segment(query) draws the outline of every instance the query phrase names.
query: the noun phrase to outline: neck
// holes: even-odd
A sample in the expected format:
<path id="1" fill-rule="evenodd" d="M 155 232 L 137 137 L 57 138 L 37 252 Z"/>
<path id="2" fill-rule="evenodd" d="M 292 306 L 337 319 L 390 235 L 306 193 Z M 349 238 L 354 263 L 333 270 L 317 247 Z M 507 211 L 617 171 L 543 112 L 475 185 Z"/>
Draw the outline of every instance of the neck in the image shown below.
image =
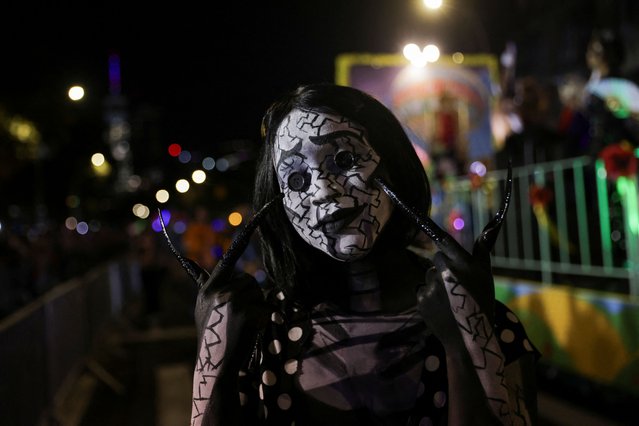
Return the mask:
<path id="1" fill-rule="evenodd" d="M 348 279 L 350 298 L 350 308 L 353 312 L 360 313 L 369 313 L 381 311 L 380 285 L 379 278 L 374 263 L 369 260 L 359 260 L 348 264 Z"/>

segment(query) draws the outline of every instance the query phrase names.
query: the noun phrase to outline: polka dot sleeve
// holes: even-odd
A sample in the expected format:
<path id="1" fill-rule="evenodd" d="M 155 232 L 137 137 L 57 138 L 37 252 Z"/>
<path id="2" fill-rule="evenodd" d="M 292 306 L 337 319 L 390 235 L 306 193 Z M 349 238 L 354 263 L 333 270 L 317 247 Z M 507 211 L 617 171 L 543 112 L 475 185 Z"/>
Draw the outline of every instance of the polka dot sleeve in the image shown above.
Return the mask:
<path id="1" fill-rule="evenodd" d="M 505 357 L 505 364 L 507 365 L 516 360 L 526 353 L 533 353 L 536 360 L 542 355 L 535 347 L 528 337 L 523 325 L 515 313 L 504 304 L 496 300 L 495 313 L 495 331 L 501 349 Z"/>

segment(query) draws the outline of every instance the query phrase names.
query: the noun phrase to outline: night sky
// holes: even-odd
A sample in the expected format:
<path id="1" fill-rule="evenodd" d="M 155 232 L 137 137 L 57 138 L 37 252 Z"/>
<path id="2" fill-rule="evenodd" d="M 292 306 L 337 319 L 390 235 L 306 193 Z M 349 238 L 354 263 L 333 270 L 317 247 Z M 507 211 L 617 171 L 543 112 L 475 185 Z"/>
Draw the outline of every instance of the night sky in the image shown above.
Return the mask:
<path id="1" fill-rule="evenodd" d="M 114 1 L 98 6 L 90 5 L 58 7 L 15 6 L 15 12 L 3 14 L 3 77 L 0 82 L 0 100 L 15 110 L 40 117 L 51 113 L 50 108 L 56 101 L 65 102 L 63 97 L 68 84 L 75 80 L 88 86 L 87 102 L 103 96 L 108 89 L 107 60 L 110 51 L 119 52 L 122 63 L 122 89 L 132 106 L 160 107 L 169 137 L 202 138 L 202 134 L 214 135 L 215 139 L 253 137 L 261 114 L 270 101 L 283 91 L 303 82 L 333 80 L 335 55 L 347 52 L 391 53 L 400 51 L 404 43 L 414 40 L 435 41 L 444 53 L 456 51 L 500 53 L 510 38 L 531 44 L 533 39 L 545 40 L 548 34 L 557 36 L 556 45 L 565 44 L 560 30 L 571 30 L 577 44 L 591 22 L 595 2 L 567 0 L 559 6 L 553 1 L 449 0 L 447 10 L 438 17 L 424 13 L 419 0 L 326 0 L 321 2 L 294 1 L 238 2 L 217 2 L 210 9 L 180 1 L 167 4 Z M 562 53 L 577 67 L 583 58 L 582 52 Z M 543 62 L 550 66 L 567 66 L 558 59 Z M 523 65 L 530 61 L 525 52 L 521 52 Z"/>

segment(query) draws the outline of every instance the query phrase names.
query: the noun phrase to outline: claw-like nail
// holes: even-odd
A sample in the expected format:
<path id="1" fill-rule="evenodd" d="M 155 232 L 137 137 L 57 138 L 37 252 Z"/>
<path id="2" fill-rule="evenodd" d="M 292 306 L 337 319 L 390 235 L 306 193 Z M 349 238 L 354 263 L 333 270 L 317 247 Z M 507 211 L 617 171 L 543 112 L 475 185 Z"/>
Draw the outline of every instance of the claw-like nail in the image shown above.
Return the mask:
<path id="1" fill-rule="evenodd" d="M 170 249 L 174 255 L 188 274 L 198 286 L 201 286 L 208 277 L 208 272 L 201 268 L 197 263 L 190 259 L 183 257 L 174 246 L 166 230 L 165 222 L 164 222 L 161 210 L 158 208 L 158 216 L 162 229 L 164 235 Z"/>
<path id="2" fill-rule="evenodd" d="M 437 243 L 442 243 L 448 236 L 445 231 L 440 228 L 432 219 L 425 215 L 421 215 L 405 204 L 385 183 L 381 178 L 378 177 L 374 179 L 377 185 L 388 195 L 392 202 L 405 212 L 431 239 Z"/>
<path id="3" fill-rule="evenodd" d="M 508 171 L 504 192 L 504 196 L 500 210 L 495 215 L 484 228 L 480 236 L 489 252 L 493 248 L 510 204 L 512 192 L 512 164 L 509 160 Z"/>

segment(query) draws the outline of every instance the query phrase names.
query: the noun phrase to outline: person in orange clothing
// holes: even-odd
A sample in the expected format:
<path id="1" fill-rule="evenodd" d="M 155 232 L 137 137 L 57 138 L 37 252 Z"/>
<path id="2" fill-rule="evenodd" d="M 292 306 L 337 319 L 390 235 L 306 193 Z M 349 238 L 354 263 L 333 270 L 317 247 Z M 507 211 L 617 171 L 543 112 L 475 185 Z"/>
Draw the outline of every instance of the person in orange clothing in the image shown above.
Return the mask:
<path id="1" fill-rule="evenodd" d="M 185 252 L 188 257 L 196 262 L 203 268 L 209 270 L 215 266 L 218 258 L 215 253 L 215 246 L 222 243 L 221 239 L 215 231 L 209 219 L 209 214 L 206 208 L 202 206 L 198 206 L 195 210 L 193 219 L 188 225 L 182 237 L 182 241 Z"/>

